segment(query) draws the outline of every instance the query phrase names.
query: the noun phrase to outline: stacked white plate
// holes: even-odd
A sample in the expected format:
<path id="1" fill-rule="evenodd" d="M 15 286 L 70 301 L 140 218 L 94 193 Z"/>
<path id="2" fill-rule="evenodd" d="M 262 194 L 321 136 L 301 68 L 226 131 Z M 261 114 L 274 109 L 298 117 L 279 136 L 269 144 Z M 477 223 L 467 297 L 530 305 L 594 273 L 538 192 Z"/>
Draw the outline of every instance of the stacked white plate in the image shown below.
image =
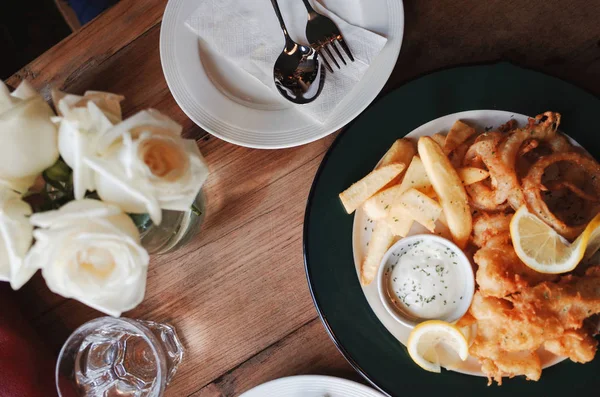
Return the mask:
<path id="1" fill-rule="evenodd" d="M 303 375 L 284 378 L 279 379 L 265 383 L 246 392 L 238 397 L 385 397 L 381 393 L 361 384 L 344 379 L 326 376 L 310 375 Z"/>
<path id="2" fill-rule="evenodd" d="M 387 81 L 396 64 L 402 41 L 404 26 L 404 15 L 402 0 L 365 0 L 361 2 L 362 15 L 358 18 L 363 26 L 386 37 L 388 41 L 363 78 L 323 124 L 315 121 L 295 110 L 291 104 L 233 65 L 229 61 L 202 44 L 195 33 L 185 26 L 186 20 L 198 6 L 199 2 L 212 0 L 170 0 L 165 11 L 161 28 L 160 47 L 161 62 L 167 83 L 177 103 L 190 119 L 208 132 L 226 141 L 246 147 L 273 149 L 297 146 L 317 140 L 340 129 L 361 113 L 377 96 Z"/>

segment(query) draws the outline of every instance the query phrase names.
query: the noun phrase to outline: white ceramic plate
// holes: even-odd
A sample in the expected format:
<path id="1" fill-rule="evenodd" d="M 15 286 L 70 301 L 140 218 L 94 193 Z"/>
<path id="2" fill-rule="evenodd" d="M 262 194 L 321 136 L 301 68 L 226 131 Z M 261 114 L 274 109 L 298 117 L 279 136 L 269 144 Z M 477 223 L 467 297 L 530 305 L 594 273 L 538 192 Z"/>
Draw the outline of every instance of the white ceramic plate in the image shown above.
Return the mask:
<path id="1" fill-rule="evenodd" d="M 336 109 L 323 125 L 304 116 L 282 98 L 234 67 L 230 62 L 202 45 L 195 34 L 185 26 L 185 21 L 198 6 L 199 2 L 209 0 L 169 0 L 163 18 L 160 37 L 160 52 L 163 71 L 170 90 L 178 104 L 190 119 L 210 133 L 226 141 L 246 147 L 273 149 L 297 146 L 317 140 L 343 127 L 362 112 L 377 96 L 387 81 L 397 61 L 402 41 L 404 26 L 404 13 L 402 0 L 362 0 L 362 15 L 356 16 L 363 26 L 386 37 L 388 41 L 361 81 Z"/>
<path id="2" fill-rule="evenodd" d="M 283 378 L 268 382 L 252 389 L 239 396 L 240 397 L 385 397 L 380 392 L 358 383 L 344 379 L 326 376 L 310 375 L 303 375 Z"/>
<path id="3" fill-rule="evenodd" d="M 462 120 L 480 131 L 486 128 L 494 129 L 514 118 L 522 127 L 527 122 L 528 116 L 511 112 L 492 110 L 476 110 L 456 113 L 441 117 L 425 124 L 410 132 L 406 137 L 417 138 L 423 136 L 430 136 L 438 132 L 447 133 L 456 120 Z M 380 299 L 377 288 L 377 282 L 373 281 L 369 286 L 362 286 L 363 292 L 370 306 L 378 318 L 391 334 L 403 344 L 406 345 L 411 329 L 398 322 L 388 313 Z M 369 219 L 361 207 L 356 212 L 353 227 L 353 253 L 357 276 L 360 280 L 360 265 L 366 251 L 375 223 Z M 478 376 L 485 376 L 481 371 L 480 365 L 475 358 L 471 357 L 456 368 L 447 368 L 457 372 Z M 544 368 L 554 365 L 565 359 L 556 356 L 540 349 L 538 353 Z M 429 233 L 425 228 L 415 222 L 409 234 Z"/>

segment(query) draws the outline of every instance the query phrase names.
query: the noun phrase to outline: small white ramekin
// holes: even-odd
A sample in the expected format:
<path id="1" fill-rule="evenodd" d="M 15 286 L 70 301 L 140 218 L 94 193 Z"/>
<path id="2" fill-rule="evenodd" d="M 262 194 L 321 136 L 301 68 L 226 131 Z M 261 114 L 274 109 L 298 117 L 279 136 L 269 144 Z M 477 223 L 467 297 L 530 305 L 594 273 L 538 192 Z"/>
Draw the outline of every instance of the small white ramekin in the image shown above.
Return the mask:
<path id="1" fill-rule="evenodd" d="M 425 240 L 434 241 L 443 245 L 451 249 L 456 255 L 463 274 L 463 282 L 461 286 L 454 286 L 457 288 L 462 288 L 463 296 L 467 299 L 462 299 L 456 309 L 443 317 L 435 319 L 453 323 L 462 317 L 468 310 L 471 304 L 474 293 L 475 283 L 473 269 L 469 260 L 461 249 L 452 242 L 444 238 L 435 235 L 425 234 L 420 234 L 404 238 L 395 243 L 386 253 L 383 258 L 380 265 L 377 278 L 377 285 L 379 296 L 386 310 L 395 320 L 404 325 L 411 328 L 424 321 L 433 319 L 429 318 L 420 318 L 406 312 L 402 311 L 400 307 L 393 303 L 390 294 L 388 277 L 391 272 L 388 271 L 392 264 L 390 260 L 393 254 L 400 252 L 402 248 L 418 240 Z"/>

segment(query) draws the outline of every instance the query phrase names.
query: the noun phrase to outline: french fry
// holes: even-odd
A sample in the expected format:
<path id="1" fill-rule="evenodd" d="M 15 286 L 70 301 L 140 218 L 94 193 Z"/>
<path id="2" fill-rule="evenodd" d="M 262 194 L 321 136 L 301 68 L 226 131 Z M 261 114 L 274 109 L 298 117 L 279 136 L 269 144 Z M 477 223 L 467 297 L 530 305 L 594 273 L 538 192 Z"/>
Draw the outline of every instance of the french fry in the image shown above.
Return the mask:
<path id="1" fill-rule="evenodd" d="M 442 210 L 442 212 L 438 219 L 438 223 L 447 228 L 448 228 L 448 224 L 444 213 Z"/>
<path id="2" fill-rule="evenodd" d="M 394 163 L 398 163 L 409 164 L 411 160 L 416 153 L 416 143 L 408 138 L 403 138 L 395 141 L 394 143 L 386 153 L 377 168 L 380 168 Z"/>
<path id="3" fill-rule="evenodd" d="M 418 144 L 418 151 L 424 167 L 441 204 L 451 233 L 455 243 L 462 249 L 464 249 L 469 239 L 472 229 L 472 219 L 466 191 L 456 171 L 440 147 L 435 142 L 431 137 L 420 137 Z"/>
<path id="4" fill-rule="evenodd" d="M 442 212 L 442 208 L 437 202 L 418 190 L 414 189 L 409 189 L 396 199 L 390 211 L 389 218 L 391 218 L 390 223 L 394 223 L 406 214 L 415 221 L 427 228 L 429 231 L 434 232 L 435 228 L 435 224 Z"/>
<path id="5" fill-rule="evenodd" d="M 448 227 L 441 219 L 436 223 L 436 227 L 434 233 L 439 236 L 445 238 L 449 240 L 452 240 L 452 236 Z"/>
<path id="6" fill-rule="evenodd" d="M 452 240 L 452 236 L 448 227 L 444 212 L 442 211 L 436 223 L 434 233 L 439 236 L 445 238 L 449 240 Z"/>
<path id="7" fill-rule="evenodd" d="M 405 164 L 391 164 L 375 170 L 370 173 L 362 179 L 352 185 L 343 192 L 339 194 L 339 197 L 346 210 L 349 214 L 353 212 L 368 199 L 376 193 L 402 172 L 405 168 Z"/>
<path id="8" fill-rule="evenodd" d="M 370 198 L 364 203 L 363 208 L 368 217 L 373 220 L 378 220 L 386 218 L 393 202 L 396 197 L 403 192 L 401 189 L 401 185 L 393 185 L 393 186 L 385 189 L 379 192 Z"/>
<path id="9" fill-rule="evenodd" d="M 436 133 L 431 137 L 442 149 L 445 145 L 445 143 L 447 136 L 448 135 L 441 133 Z"/>
<path id="10" fill-rule="evenodd" d="M 447 155 L 456 149 L 460 145 L 466 141 L 469 138 L 476 133 L 475 129 L 466 124 L 460 120 L 457 120 L 453 125 L 447 135 L 443 146 L 442 147 L 445 154 Z"/>
<path id="11" fill-rule="evenodd" d="M 425 169 L 421 160 L 418 156 L 414 156 L 405 174 L 399 189 L 399 193 L 403 193 L 409 189 L 412 188 L 416 189 L 427 194 L 429 192 L 433 190 L 433 188 Z"/>
<path id="12" fill-rule="evenodd" d="M 460 179 L 465 186 L 473 184 L 479 182 L 488 178 L 489 176 L 489 172 L 485 170 L 479 168 L 473 167 L 463 167 L 456 170 Z"/>
<path id="13" fill-rule="evenodd" d="M 384 222 L 385 221 L 388 227 L 394 236 L 405 237 L 410 233 L 410 230 L 415 222 L 406 212 L 401 214 L 399 209 L 394 219 L 390 218 L 385 218 Z"/>
<path id="14" fill-rule="evenodd" d="M 395 217 L 388 217 L 384 220 L 390 230 L 394 236 L 406 237 L 409 233 L 414 222 L 411 216 L 402 208 L 398 208 L 395 212 Z"/>
<path id="15" fill-rule="evenodd" d="M 384 219 L 389 214 L 392 203 L 397 197 L 409 189 L 414 188 L 430 195 L 435 193 L 426 173 L 419 156 L 413 156 L 409 166 L 405 173 L 400 185 L 394 185 L 379 192 L 366 201 L 363 208 L 369 217 L 374 220 Z"/>
<path id="16" fill-rule="evenodd" d="M 364 285 L 368 285 L 373 281 L 377 274 L 380 263 L 384 255 L 393 242 L 394 236 L 383 220 L 376 223 L 367 251 L 367 253 L 361 265 L 361 283 Z"/>

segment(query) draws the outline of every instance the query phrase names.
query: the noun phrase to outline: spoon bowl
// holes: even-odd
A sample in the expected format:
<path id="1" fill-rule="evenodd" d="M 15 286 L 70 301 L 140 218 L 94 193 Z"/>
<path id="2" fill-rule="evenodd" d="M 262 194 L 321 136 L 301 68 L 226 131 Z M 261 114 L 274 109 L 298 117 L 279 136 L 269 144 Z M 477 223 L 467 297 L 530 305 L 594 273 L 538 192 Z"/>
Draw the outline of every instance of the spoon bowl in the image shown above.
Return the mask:
<path id="1" fill-rule="evenodd" d="M 310 103 L 318 97 L 322 90 L 324 85 L 326 72 L 322 64 L 318 58 L 318 54 L 312 48 L 300 45 L 292 42 L 291 49 L 286 42 L 286 47 L 275 63 L 274 72 L 275 83 L 278 90 L 285 98 L 295 103 L 300 104 Z"/>
<path id="2" fill-rule="evenodd" d="M 326 73 L 325 69 L 316 51 L 310 47 L 301 45 L 293 41 L 288 33 L 276 0 L 272 0 L 273 7 L 278 18 L 285 38 L 285 47 L 275 63 L 274 70 L 274 76 L 275 84 L 278 90 L 285 98 L 294 103 L 301 104 L 309 103 L 315 100 L 321 93 L 324 85 Z"/>

